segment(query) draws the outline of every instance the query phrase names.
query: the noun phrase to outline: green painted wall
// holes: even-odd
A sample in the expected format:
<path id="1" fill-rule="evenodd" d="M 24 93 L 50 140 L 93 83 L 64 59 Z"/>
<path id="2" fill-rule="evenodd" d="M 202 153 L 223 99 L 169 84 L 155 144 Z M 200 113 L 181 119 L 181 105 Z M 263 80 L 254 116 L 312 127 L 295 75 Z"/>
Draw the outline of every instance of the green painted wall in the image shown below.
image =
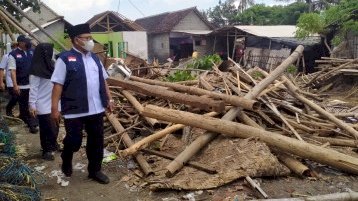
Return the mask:
<path id="1" fill-rule="evenodd" d="M 123 44 L 123 34 L 120 32 L 113 32 L 109 33 L 92 33 L 93 38 L 100 43 L 104 45 L 108 45 L 112 44 L 112 47 L 110 51 L 111 55 L 110 56 L 116 57 L 120 57 L 118 50 L 119 47 L 118 46 L 119 43 Z"/>

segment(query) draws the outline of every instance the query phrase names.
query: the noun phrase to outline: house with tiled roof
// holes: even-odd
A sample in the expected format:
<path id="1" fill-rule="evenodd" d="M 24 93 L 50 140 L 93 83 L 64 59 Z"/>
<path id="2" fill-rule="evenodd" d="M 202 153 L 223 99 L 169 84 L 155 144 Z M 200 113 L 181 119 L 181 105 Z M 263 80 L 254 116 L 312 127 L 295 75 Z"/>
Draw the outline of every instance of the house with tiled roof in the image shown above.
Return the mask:
<path id="1" fill-rule="evenodd" d="M 93 16 L 91 19 L 90 18 L 87 22 L 90 26 L 93 38 L 100 43 L 107 47 L 108 52 L 108 56 L 113 57 L 121 58 L 125 58 L 127 53 L 130 53 L 143 59 L 147 59 L 148 57 L 147 33 L 146 33 L 145 29 L 135 22 L 128 19 L 119 13 L 112 11 L 106 11 Z"/>
<path id="2" fill-rule="evenodd" d="M 211 53 L 211 45 L 212 41 L 207 36 L 214 28 L 198 10 L 195 7 L 172 12 L 167 12 L 135 20 L 135 22 L 141 26 L 147 31 L 148 37 L 148 41 L 149 59 L 159 59 L 159 61 L 164 61 L 168 58 L 183 58 L 191 56 L 194 49 L 198 51 L 201 54 Z"/>

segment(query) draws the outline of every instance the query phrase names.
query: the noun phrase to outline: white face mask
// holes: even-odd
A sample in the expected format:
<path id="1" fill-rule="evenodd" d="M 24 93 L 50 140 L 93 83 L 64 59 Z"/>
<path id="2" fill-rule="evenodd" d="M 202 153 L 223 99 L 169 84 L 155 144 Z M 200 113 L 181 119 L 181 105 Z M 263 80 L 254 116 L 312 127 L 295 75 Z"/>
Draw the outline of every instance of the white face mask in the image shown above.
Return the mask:
<path id="1" fill-rule="evenodd" d="M 92 51 L 94 47 L 94 41 L 92 40 L 84 41 L 80 40 L 85 44 L 82 46 L 81 47 L 88 51 Z"/>

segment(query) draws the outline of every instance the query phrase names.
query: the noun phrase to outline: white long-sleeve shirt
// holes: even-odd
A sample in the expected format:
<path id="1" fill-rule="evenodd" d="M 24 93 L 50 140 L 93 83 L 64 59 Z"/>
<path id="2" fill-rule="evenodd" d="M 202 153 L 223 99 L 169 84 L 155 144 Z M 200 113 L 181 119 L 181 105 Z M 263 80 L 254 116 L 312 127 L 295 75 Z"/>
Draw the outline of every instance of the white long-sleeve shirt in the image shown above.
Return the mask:
<path id="1" fill-rule="evenodd" d="M 7 70 L 8 70 L 10 74 L 10 78 L 12 82 L 11 74 L 11 70 L 16 70 L 17 66 L 16 67 L 16 62 L 15 58 L 11 55 L 9 53 L 8 57 Z M 30 87 L 30 85 L 18 85 L 19 89 L 29 89 Z M 24 51 L 25 54 L 28 54 L 26 53 L 28 52 Z M 18 49 L 20 49 L 19 47 Z"/>
<path id="2" fill-rule="evenodd" d="M 53 84 L 50 79 L 45 79 L 37 76 L 31 75 L 30 76 L 30 82 L 29 103 L 29 107 L 37 111 L 37 114 L 41 115 L 46 114 L 50 114 L 51 112 L 51 97 L 53 86 Z"/>
<path id="3" fill-rule="evenodd" d="M 4 69 L 5 73 L 6 85 L 8 87 L 13 87 L 13 84 L 11 76 L 11 72 L 8 68 L 8 64 L 9 54 L 8 52 L 7 54 L 3 55 L 2 59 L 0 63 L 0 69 Z"/>
<path id="4" fill-rule="evenodd" d="M 103 76 L 105 81 L 108 77 L 108 75 L 102 64 L 102 71 L 103 75 L 99 75 L 99 70 L 97 65 L 90 53 L 85 54 L 74 48 L 73 49 L 81 53 L 84 65 L 87 85 L 87 89 L 84 89 L 78 86 L 78 90 L 87 90 L 87 100 L 82 101 L 88 101 L 89 110 L 87 113 L 73 114 L 64 115 L 64 119 L 69 119 L 98 114 L 105 111 L 105 109 L 102 104 L 100 97 L 99 90 L 100 85 L 99 80 L 99 76 Z M 55 64 L 55 69 L 52 75 L 51 80 L 52 82 L 57 83 L 63 85 L 65 81 L 67 71 L 66 70 L 66 65 L 60 57 Z"/>

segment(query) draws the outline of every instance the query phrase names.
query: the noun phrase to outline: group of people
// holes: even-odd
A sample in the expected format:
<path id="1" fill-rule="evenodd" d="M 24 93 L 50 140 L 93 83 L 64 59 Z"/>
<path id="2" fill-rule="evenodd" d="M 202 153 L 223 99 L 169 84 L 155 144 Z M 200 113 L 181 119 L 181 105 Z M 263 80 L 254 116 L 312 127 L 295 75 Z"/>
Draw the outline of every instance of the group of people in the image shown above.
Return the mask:
<path id="1" fill-rule="evenodd" d="M 28 126 L 31 133 L 37 133 L 39 125 L 42 157 L 47 160 L 55 160 L 55 151 L 59 149 L 57 142 L 60 121 L 63 116 L 66 135 L 63 141 L 63 149 L 61 155 L 62 161 L 61 170 L 69 178 L 72 174 L 72 162 L 73 154 L 79 150 L 82 144 L 83 128 L 87 135 L 86 151 L 88 160 L 88 177 L 100 183 L 105 184 L 109 183 L 109 179 L 101 170 L 104 144 L 103 129 L 103 120 L 105 109 L 112 111 L 113 103 L 106 80 L 108 77 L 107 73 L 98 57 L 92 52 L 94 45 L 88 24 L 80 24 L 67 29 L 73 46 L 71 50 L 62 52 L 55 56 L 53 52 L 53 43 L 40 43 L 33 50 L 29 39 L 22 35 L 17 38 L 17 45 L 13 44 L 13 50 L 8 54 L 3 56 L 0 73 L 0 89 L 5 89 L 2 78 L 6 70 L 6 85 L 10 98 L 5 110 L 8 116 L 13 116 L 12 111 L 17 102 L 19 103 L 20 117 Z"/>

